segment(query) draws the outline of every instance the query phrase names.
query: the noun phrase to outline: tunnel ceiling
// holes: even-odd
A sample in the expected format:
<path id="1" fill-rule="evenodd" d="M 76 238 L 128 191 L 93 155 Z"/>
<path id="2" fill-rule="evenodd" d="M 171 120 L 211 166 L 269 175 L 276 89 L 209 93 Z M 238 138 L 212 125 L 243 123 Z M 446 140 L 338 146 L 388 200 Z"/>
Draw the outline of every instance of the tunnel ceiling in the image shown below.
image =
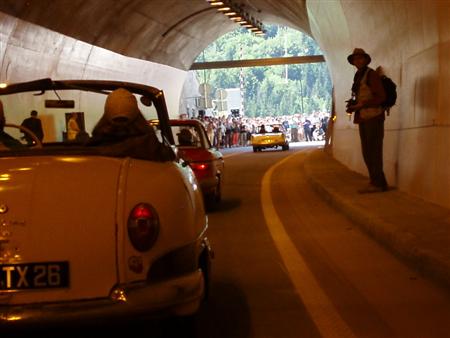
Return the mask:
<path id="1" fill-rule="evenodd" d="M 211 7 L 205 0 L 36 0 L 0 0 L 0 11 L 24 20 L 88 43 L 128 56 L 164 64 L 185 70 L 189 68 L 199 53 L 220 36 L 239 27 Z M 233 2 L 242 4 L 249 14 L 264 24 L 277 24 L 289 26 L 310 34 L 305 0 L 237 0 Z"/>

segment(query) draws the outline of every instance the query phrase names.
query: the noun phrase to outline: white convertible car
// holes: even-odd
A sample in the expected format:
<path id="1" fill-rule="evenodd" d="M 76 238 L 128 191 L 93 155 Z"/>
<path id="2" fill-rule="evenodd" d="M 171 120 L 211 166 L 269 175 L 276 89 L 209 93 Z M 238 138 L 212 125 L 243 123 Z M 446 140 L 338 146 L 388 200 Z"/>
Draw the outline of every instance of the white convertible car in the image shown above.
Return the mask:
<path id="1" fill-rule="evenodd" d="M 62 81 L 42 80 L 10 85 L 0 89 L 0 97 L 7 122 L 0 138 L 0 329 L 19 325 L 92 321 L 105 318 L 114 320 L 136 315 L 158 315 L 183 316 L 195 313 L 208 291 L 211 252 L 206 235 L 207 222 L 200 190 L 190 166 L 183 166 L 176 156 L 163 92 L 153 87 L 123 82 L 78 80 Z M 105 110 L 105 101 L 109 93 L 119 88 L 125 89 L 133 94 L 140 110 L 146 119 L 159 119 L 160 126 L 151 155 L 146 155 L 146 149 L 136 152 L 136 143 L 131 142 L 131 148 L 112 138 L 107 145 L 91 141 L 91 132 Z M 20 140 L 29 131 L 18 125 L 28 116 L 31 110 L 38 110 L 45 136 L 42 142 L 33 134 L 33 145 L 24 145 L 10 139 Z M 69 119 L 76 117 L 79 130 L 77 137 L 68 137 Z"/>

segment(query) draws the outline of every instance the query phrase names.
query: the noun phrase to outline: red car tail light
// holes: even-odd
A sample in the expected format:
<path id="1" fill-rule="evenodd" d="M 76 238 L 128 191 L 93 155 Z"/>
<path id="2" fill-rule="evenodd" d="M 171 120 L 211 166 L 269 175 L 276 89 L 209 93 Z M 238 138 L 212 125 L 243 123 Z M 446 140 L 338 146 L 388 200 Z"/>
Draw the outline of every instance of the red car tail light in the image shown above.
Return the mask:
<path id="1" fill-rule="evenodd" d="M 197 178 L 202 178 L 210 175 L 212 167 L 210 163 L 202 162 L 193 162 L 189 163 L 190 166 L 194 172 Z"/>
<path id="2" fill-rule="evenodd" d="M 159 232 L 159 218 L 155 209 L 147 203 L 140 203 L 134 207 L 130 213 L 127 224 L 129 238 L 134 248 L 141 252 L 149 250 L 155 242 Z"/>

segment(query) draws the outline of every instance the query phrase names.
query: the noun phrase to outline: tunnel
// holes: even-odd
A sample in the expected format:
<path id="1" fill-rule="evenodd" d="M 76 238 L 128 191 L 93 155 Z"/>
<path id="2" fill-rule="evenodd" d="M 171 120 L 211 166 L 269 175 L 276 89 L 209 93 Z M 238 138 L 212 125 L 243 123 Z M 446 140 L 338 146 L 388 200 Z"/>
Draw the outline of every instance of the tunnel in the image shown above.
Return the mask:
<path id="1" fill-rule="evenodd" d="M 346 60 L 354 48 L 363 48 L 372 58 L 371 68 L 381 66 L 397 85 L 398 99 L 385 122 L 384 151 L 384 168 L 388 181 L 399 190 L 445 207 L 450 208 L 450 85 L 450 1 L 444 0 L 235 0 L 248 12 L 263 23 L 283 25 L 301 31 L 315 39 L 324 54 L 334 89 L 336 120 L 334 124 L 332 156 L 351 170 L 367 175 L 361 154 L 357 126 L 348 119 L 345 112 L 345 100 L 349 99 L 354 69 Z M 203 49 L 220 37 L 238 26 L 210 7 L 206 0 L 38 0 L 0 0 L 0 82 L 14 83 L 48 77 L 55 79 L 111 79 L 146 83 L 164 90 L 170 113 L 176 116 L 182 88 L 189 69 Z"/>

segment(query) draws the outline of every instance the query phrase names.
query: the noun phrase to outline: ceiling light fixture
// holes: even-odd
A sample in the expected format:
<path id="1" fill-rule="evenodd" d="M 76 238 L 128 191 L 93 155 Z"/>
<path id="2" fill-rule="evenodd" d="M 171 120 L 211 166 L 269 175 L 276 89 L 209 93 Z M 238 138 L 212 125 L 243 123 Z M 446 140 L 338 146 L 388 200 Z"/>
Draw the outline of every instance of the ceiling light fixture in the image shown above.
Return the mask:
<path id="1" fill-rule="evenodd" d="M 212 6 L 220 6 L 224 5 L 224 2 L 222 1 L 216 1 L 212 0 L 212 1 L 207 0 L 208 3 Z"/>
<path id="2" fill-rule="evenodd" d="M 244 10 L 245 5 L 228 0 L 220 0 L 222 1 L 214 0 L 206 0 L 210 5 L 217 9 L 217 11 L 223 14 L 233 21 L 239 24 L 243 27 L 246 28 L 257 36 L 264 36 L 266 32 L 263 25 L 260 21 L 256 20 L 252 17 L 246 12 Z"/>

